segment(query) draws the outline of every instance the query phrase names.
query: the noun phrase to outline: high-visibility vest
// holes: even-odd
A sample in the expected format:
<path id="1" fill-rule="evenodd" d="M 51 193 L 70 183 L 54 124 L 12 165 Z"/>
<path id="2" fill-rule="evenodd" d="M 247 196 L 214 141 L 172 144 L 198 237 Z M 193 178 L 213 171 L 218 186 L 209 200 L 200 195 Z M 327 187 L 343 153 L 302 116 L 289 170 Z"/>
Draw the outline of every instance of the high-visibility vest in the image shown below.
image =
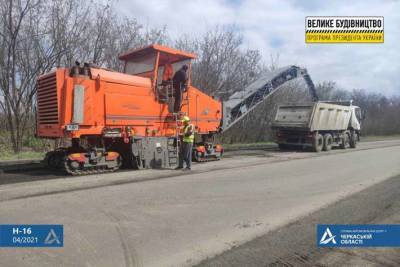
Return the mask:
<path id="1" fill-rule="evenodd" d="M 192 124 L 188 124 L 190 125 L 184 126 L 183 131 L 183 142 L 188 143 L 193 143 L 194 141 L 194 126 Z M 192 134 L 188 136 L 185 135 L 189 132 L 189 129 L 191 129 Z"/>

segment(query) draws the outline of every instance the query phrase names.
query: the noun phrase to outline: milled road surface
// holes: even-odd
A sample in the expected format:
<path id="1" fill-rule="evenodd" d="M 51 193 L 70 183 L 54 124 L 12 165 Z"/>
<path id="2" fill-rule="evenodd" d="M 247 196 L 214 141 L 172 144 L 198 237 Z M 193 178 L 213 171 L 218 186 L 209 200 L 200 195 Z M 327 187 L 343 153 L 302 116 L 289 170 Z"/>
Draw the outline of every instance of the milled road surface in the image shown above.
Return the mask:
<path id="1" fill-rule="evenodd" d="M 400 247 L 370 248 L 317 248 L 316 224 L 400 224 L 400 176 L 396 176 L 359 192 L 306 216 L 302 217 L 295 221 L 221 254 L 211 259 L 204 260 L 198 266 L 255 266 L 333 266 L 391 266 L 395 267 L 400 266 Z"/>
<path id="2" fill-rule="evenodd" d="M 213 163 L 195 165 L 193 173 L 178 172 L 179 176 L 171 177 L 174 171 L 156 171 L 126 172 L 86 177 L 78 177 L 0 185 L 0 219 L 2 224 L 63 224 L 65 247 L 60 249 L 24 249 L 0 248 L 0 266 L 54 266 L 58 265 L 73 266 L 171 266 L 192 265 L 258 237 L 360 191 L 400 173 L 400 141 L 370 143 L 357 150 L 339 150 L 317 155 L 313 153 L 274 152 L 259 156 L 238 157 Z"/>
<path id="3" fill-rule="evenodd" d="M 310 157 L 315 157 L 329 155 L 335 153 L 347 153 L 359 150 L 371 149 L 381 147 L 395 146 L 400 145 L 400 140 L 389 140 L 385 141 L 372 141 L 359 143 L 356 150 L 352 149 L 343 150 L 339 149 L 335 149 L 329 152 L 317 153 L 302 151 L 279 151 L 278 147 L 269 145 L 264 148 L 260 147 L 255 149 L 245 147 L 238 150 L 225 152 L 224 160 L 217 162 L 208 162 L 205 164 L 201 163 L 195 167 L 195 171 L 205 171 L 235 167 L 245 166 L 249 164 L 254 164 L 287 160 Z M 38 159 L 32 164 L 22 164 L 16 165 L 10 168 L 10 162 L 0 162 L 0 185 L 46 180 L 72 178 L 72 177 L 60 171 L 51 171 L 42 167 Z M 133 176 L 157 176 L 157 174 L 148 174 L 149 170 L 135 170 Z M 163 176 L 174 176 L 177 172 L 172 172 L 168 173 L 164 170 Z M 131 172 L 131 170 L 122 170 L 117 175 L 124 176 L 121 172 Z M 91 177 L 96 176 L 100 175 L 91 175 Z M 244 159 L 240 156 L 246 156 Z M 261 159 L 259 157 L 266 157 Z"/>

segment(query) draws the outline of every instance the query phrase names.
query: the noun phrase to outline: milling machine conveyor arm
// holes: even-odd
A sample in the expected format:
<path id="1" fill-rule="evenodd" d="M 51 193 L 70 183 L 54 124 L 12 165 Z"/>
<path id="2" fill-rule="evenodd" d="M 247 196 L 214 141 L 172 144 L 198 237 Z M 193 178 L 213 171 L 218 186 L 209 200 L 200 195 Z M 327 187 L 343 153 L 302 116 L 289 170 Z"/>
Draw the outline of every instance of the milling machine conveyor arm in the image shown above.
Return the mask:
<path id="1" fill-rule="evenodd" d="M 318 98 L 315 87 L 306 69 L 295 66 L 288 66 L 286 67 L 280 68 L 274 71 L 265 73 L 258 79 L 243 90 L 232 95 L 228 100 L 223 103 L 223 116 L 222 131 L 225 131 L 243 118 L 252 110 L 265 100 L 274 92 L 280 89 L 282 85 L 283 85 L 289 81 L 299 78 L 303 78 L 310 92 L 313 101 L 318 101 Z"/>

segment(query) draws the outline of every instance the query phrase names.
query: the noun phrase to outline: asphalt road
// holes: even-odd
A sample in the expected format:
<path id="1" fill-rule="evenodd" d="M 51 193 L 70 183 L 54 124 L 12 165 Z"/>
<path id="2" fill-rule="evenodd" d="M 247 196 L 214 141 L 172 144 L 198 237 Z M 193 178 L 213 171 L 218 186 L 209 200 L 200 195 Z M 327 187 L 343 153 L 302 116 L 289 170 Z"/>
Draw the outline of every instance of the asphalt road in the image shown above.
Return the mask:
<path id="1" fill-rule="evenodd" d="M 39 223 L 64 225 L 64 249 L 0 249 L 0 266 L 82 266 L 171 266 L 192 265 L 250 241 L 330 205 L 400 173 L 400 141 L 364 143 L 358 150 L 339 150 L 320 154 L 300 152 L 268 152 L 229 158 L 219 162 L 195 165 L 193 173 L 166 171 L 149 171 L 129 172 L 83 177 L 72 177 L 0 185 L 0 219 L 2 224 L 20 224 Z"/>
<path id="2" fill-rule="evenodd" d="M 315 153 L 304 151 L 280 151 L 276 145 L 259 146 L 255 148 L 244 147 L 239 149 L 231 150 L 225 152 L 223 161 L 218 162 L 212 162 L 202 163 L 195 166 L 195 170 L 200 171 L 204 171 L 231 168 L 229 167 L 247 166 L 247 164 L 254 164 L 294 159 L 310 157 L 315 157 L 329 155 L 335 153 L 346 153 L 361 150 L 400 145 L 400 140 L 389 140 L 385 141 L 380 141 L 360 142 L 356 150 L 350 149 L 345 150 L 335 149 L 329 152 Z M 73 179 L 68 175 L 63 172 L 49 170 L 45 168 L 40 164 L 40 160 L 21 160 L 16 164 L 11 161 L 0 162 L 0 186 L 6 184 L 32 182 L 46 180 L 61 179 L 68 178 Z M 135 171 L 134 176 L 139 175 L 143 176 L 143 171 L 147 177 L 148 170 Z M 122 170 L 118 173 L 125 172 L 133 172 L 130 170 Z M 177 172 L 172 172 L 169 176 L 173 176 Z M 247 156 L 243 160 L 241 156 Z M 260 157 L 264 158 L 260 162 Z"/>
<path id="3" fill-rule="evenodd" d="M 308 215 L 268 233 L 260 236 L 251 241 L 227 251 L 213 258 L 202 261 L 198 266 L 245 266 L 249 267 L 254 266 L 336 266 L 391 266 L 395 267 L 400 266 L 400 248 L 392 248 L 388 247 L 380 248 L 317 248 L 316 224 L 400 224 L 400 176 L 396 176 L 361 191 Z"/>

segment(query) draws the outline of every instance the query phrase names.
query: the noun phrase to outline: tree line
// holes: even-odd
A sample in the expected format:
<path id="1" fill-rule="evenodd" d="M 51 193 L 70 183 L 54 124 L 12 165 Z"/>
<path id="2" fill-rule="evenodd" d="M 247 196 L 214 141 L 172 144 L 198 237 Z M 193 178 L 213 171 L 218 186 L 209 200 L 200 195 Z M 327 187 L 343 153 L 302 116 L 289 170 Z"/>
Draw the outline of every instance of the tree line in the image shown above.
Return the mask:
<path id="1" fill-rule="evenodd" d="M 166 39 L 166 31 L 164 27 L 160 29 L 145 27 L 136 20 L 125 16 L 117 15 L 114 6 L 116 1 L 110 1 L 104 4 L 99 4 L 92 1 L 68 0 L 0 0 L 0 7 L 0 79 L 0 111 L 1 121 L 0 130 L 7 133 L 0 136 L 5 144 L 10 143 L 14 152 L 20 151 L 25 138 L 34 135 L 34 115 L 36 91 L 35 82 L 38 75 L 48 72 L 57 67 L 68 67 L 73 65 L 76 60 L 83 62 L 90 62 L 103 67 L 120 71 L 121 65 L 118 59 L 118 54 L 133 47 L 143 46 L 150 43 L 163 43 Z"/>
<path id="2" fill-rule="evenodd" d="M 120 71 L 122 67 L 117 55 L 130 49 L 144 46 L 153 43 L 164 44 L 195 53 L 199 58 L 193 63 L 192 83 L 205 92 L 225 100 L 233 93 L 243 89 L 263 72 L 276 67 L 277 63 L 272 57 L 269 65 L 264 62 L 260 51 L 244 47 L 241 32 L 233 26 L 220 26 L 210 29 L 203 34 L 194 36 L 185 34 L 176 39 L 169 37 L 166 26 L 159 28 L 153 28 L 142 24 L 136 19 L 118 14 L 116 10 L 117 1 L 111 0 L 101 4 L 91 1 L 69 0 L 0 0 L 0 85 L 0 148 L 10 147 L 14 152 L 19 152 L 24 145 L 24 141 L 34 136 L 36 91 L 35 80 L 41 74 L 48 72 L 57 67 L 70 67 L 76 61 L 93 63 L 102 67 Z M 317 88 L 323 99 L 353 98 L 357 104 L 367 109 L 367 118 L 364 129 L 366 134 L 391 134 L 400 132 L 399 121 L 394 114 L 400 110 L 400 98 L 388 98 L 382 95 L 367 93 L 362 90 L 349 91 L 339 90 L 333 82 L 320 84 Z M 242 133 L 240 137 L 227 133 L 225 138 L 234 141 L 261 141 L 269 137 L 269 123 L 273 110 L 268 110 L 278 101 L 307 99 L 307 92 L 294 86 L 282 92 L 280 98 L 272 98 L 271 102 L 265 103 L 237 127 L 247 127 L 252 124 L 252 120 L 261 119 L 252 125 L 255 130 L 250 134 L 238 129 Z"/>

